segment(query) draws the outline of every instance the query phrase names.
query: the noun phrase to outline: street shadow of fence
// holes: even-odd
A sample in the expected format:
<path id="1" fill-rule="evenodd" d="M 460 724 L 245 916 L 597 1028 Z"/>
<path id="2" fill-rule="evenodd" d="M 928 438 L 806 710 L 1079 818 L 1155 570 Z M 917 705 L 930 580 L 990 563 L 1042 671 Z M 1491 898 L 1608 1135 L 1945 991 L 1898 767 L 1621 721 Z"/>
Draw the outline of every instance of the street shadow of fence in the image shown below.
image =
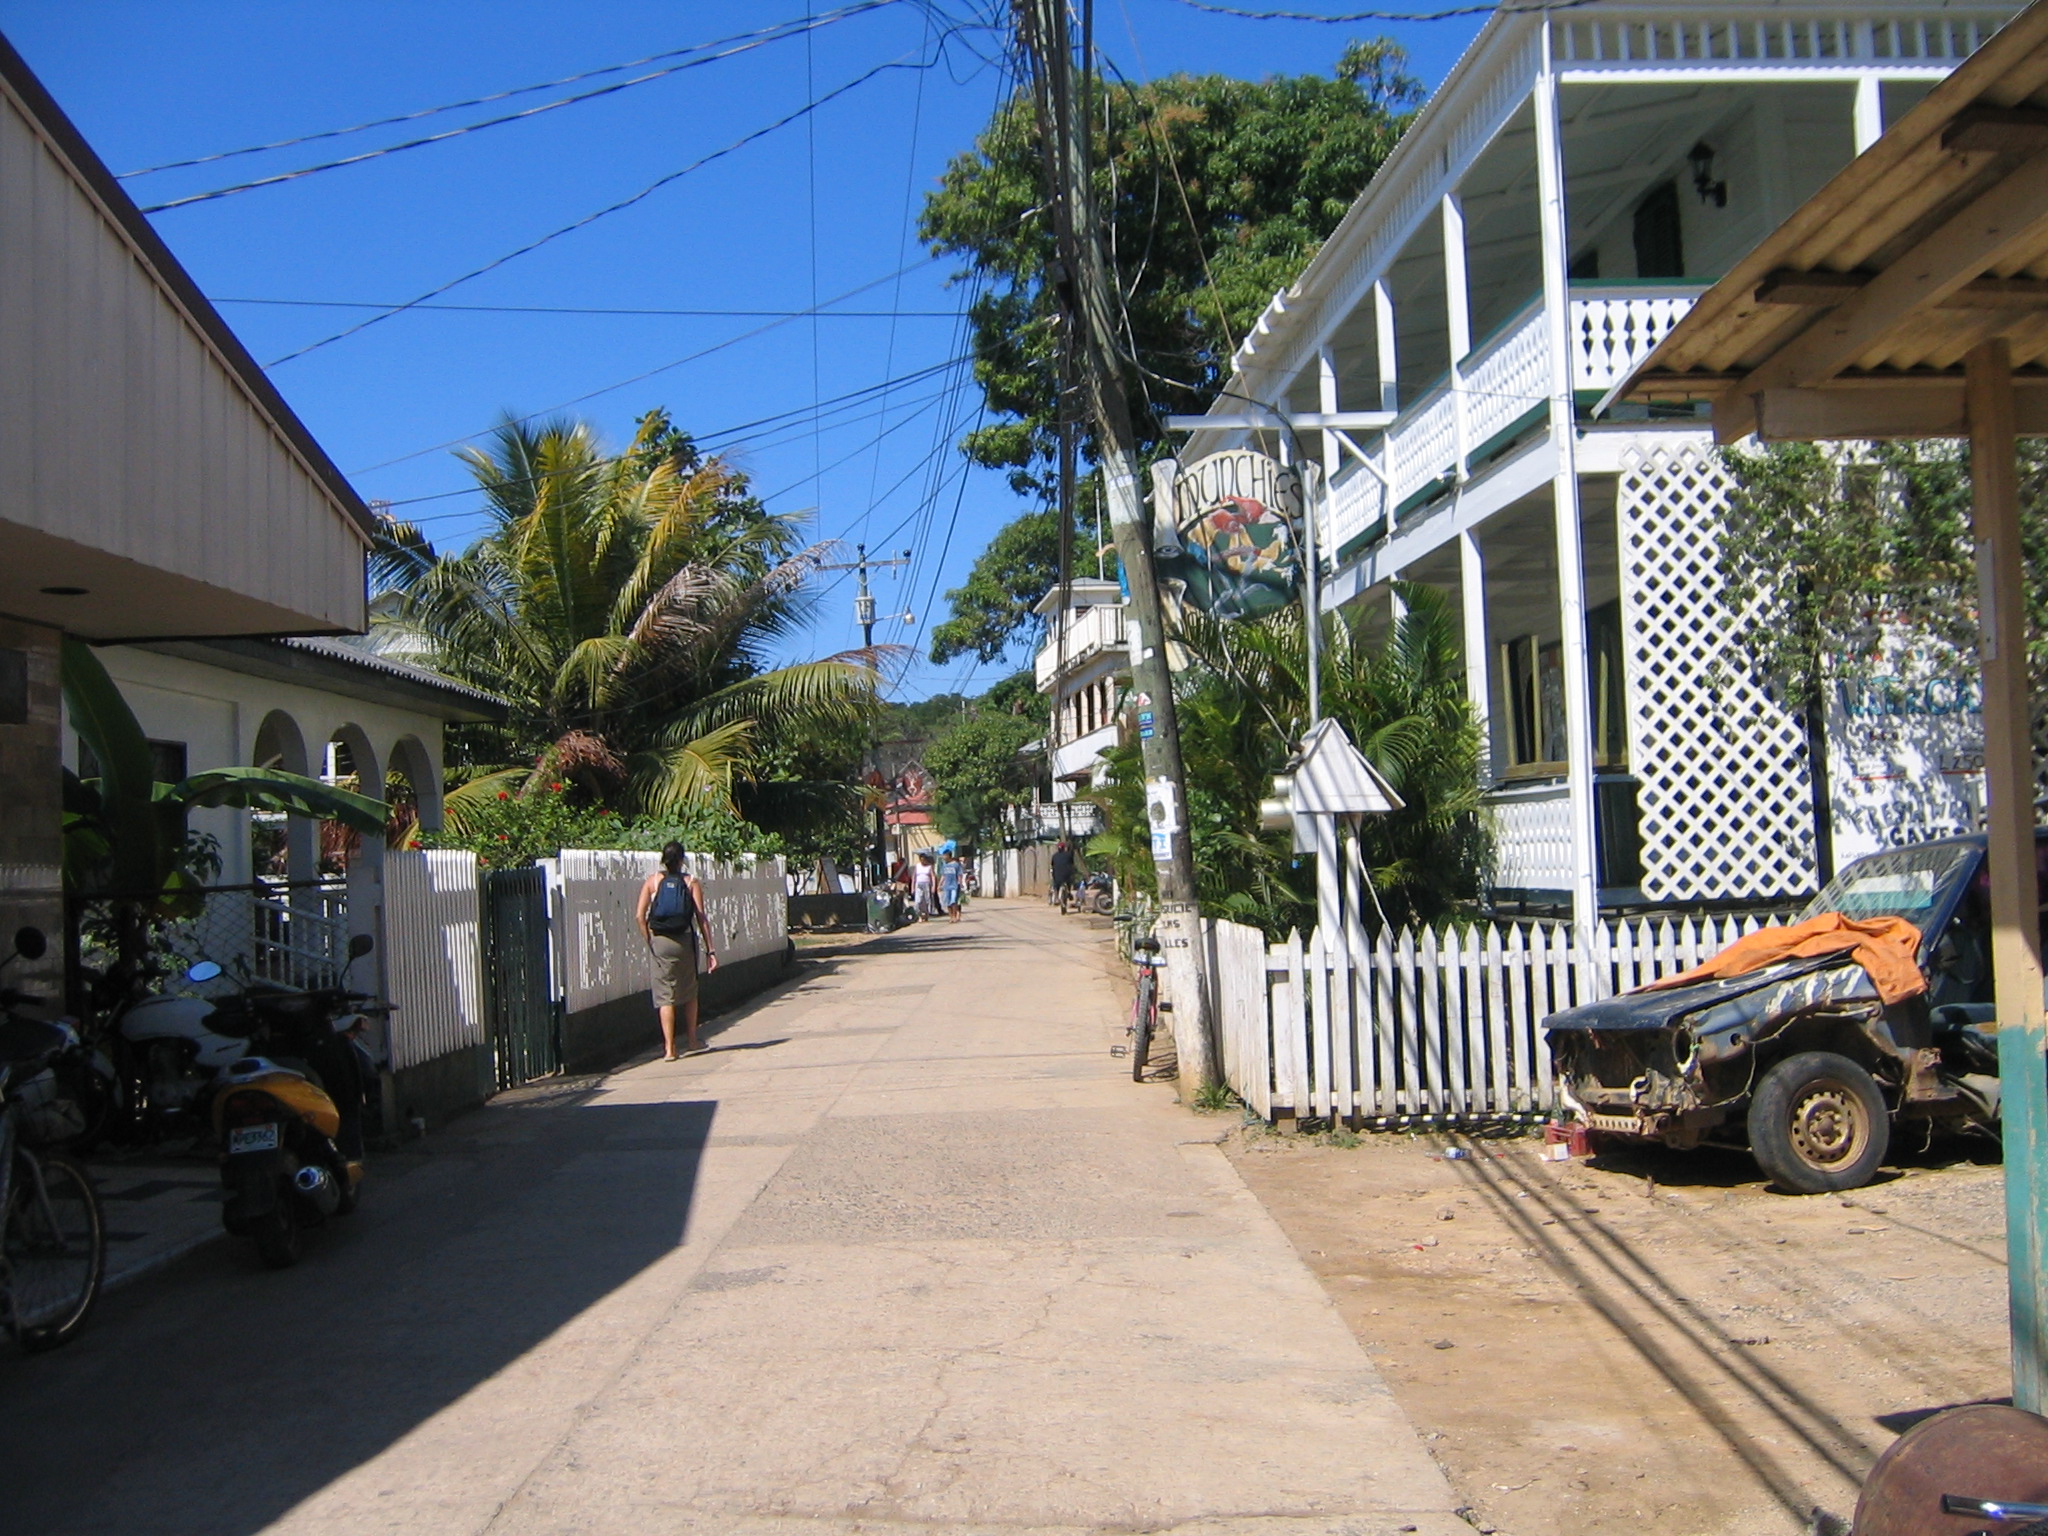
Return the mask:
<path id="1" fill-rule="evenodd" d="M 313 1236 L 297 1269 L 266 1273 L 242 1245 L 215 1244 L 150 1285 L 114 1296 L 73 1345 L 52 1355 L 0 1361 L 0 1485 L 8 1489 L 1 1528 L 54 1536 L 129 1530 L 168 1536 L 252 1536 L 481 1386 L 676 1248 L 686 1232 L 715 1102 L 623 1105 L 566 1101 L 477 1113 L 401 1176 L 370 1186 L 360 1214 Z M 460 1467 L 436 1494 L 468 1482 Z"/>

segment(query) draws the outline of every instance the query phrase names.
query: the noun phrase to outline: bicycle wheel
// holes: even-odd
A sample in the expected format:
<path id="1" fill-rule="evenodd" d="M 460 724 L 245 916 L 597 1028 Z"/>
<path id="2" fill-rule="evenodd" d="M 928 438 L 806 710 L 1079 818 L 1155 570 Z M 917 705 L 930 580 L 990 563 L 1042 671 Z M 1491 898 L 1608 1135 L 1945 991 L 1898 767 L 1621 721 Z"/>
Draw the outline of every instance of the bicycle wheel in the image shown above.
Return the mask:
<path id="1" fill-rule="evenodd" d="M 1131 1049 L 1133 1082 L 1142 1082 L 1149 1055 L 1149 1049 L 1158 1018 L 1156 976 L 1148 967 L 1140 971 L 1134 1008 L 1133 1039 Z"/>
<path id="2" fill-rule="evenodd" d="M 101 1205 L 85 1167 L 69 1154 L 53 1153 L 40 1155 L 41 1191 L 28 1152 L 18 1156 L 4 1227 L 6 1326 L 23 1349 L 37 1351 L 55 1348 L 73 1337 L 89 1315 L 99 1292 L 105 1261 L 105 1231 Z"/>

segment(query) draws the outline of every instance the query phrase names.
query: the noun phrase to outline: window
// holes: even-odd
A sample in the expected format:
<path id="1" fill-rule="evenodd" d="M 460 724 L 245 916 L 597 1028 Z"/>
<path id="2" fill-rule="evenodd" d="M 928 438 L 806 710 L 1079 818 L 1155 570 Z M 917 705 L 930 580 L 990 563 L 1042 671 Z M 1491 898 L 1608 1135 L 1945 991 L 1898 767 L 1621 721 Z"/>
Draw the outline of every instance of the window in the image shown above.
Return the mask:
<path id="1" fill-rule="evenodd" d="M 1636 207 L 1633 223 L 1633 239 L 1638 278 L 1679 278 L 1685 275 L 1679 200 L 1676 181 L 1666 181 L 1651 190 Z"/>
<path id="2" fill-rule="evenodd" d="M 1562 644 L 1527 634 L 1501 645 L 1501 676 L 1507 695 L 1508 768 L 1561 774 L 1569 755 Z M 1623 642 L 1618 599 L 1590 610 L 1587 616 L 1587 663 L 1596 768 L 1625 769 L 1627 754 L 1626 701 L 1623 669 Z"/>
<path id="3" fill-rule="evenodd" d="M 1588 650 L 1594 717 L 1594 749 L 1596 765 L 1605 768 L 1626 769 L 1627 757 L 1626 699 L 1620 603 L 1617 599 L 1591 609 L 1587 614 Z"/>
<path id="4" fill-rule="evenodd" d="M 157 782 L 176 783 L 188 776 L 188 750 L 187 743 L 152 739 L 148 742 L 153 776 Z M 101 767 L 95 754 L 84 738 L 78 738 L 77 745 L 78 775 L 82 780 L 100 777 Z"/>

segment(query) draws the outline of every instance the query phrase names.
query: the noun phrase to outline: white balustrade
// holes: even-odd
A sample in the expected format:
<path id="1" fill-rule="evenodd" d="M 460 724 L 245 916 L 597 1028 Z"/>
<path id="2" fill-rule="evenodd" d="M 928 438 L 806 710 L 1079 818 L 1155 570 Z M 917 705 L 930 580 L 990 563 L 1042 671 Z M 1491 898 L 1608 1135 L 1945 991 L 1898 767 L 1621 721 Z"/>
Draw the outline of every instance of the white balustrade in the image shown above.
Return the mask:
<path id="1" fill-rule="evenodd" d="M 1122 606 L 1097 605 L 1057 616 L 1053 624 L 1065 628 L 1064 660 L 1070 668 L 1103 650 L 1124 648 L 1127 642 Z M 1048 637 L 1035 657 L 1036 687 L 1042 692 L 1050 688 L 1060 662 L 1059 627 L 1049 627 Z"/>
<path id="2" fill-rule="evenodd" d="M 1507 787 L 1488 796 L 1486 803 L 1494 824 L 1495 853 L 1493 883 L 1498 890 L 1571 890 L 1573 882 L 1571 823 L 1567 786 L 1559 782 Z"/>
<path id="3" fill-rule="evenodd" d="M 1540 297 L 1468 358 L 1460 368 L 1461 382 L 1466 398 L 1468 453 L 1477 451 L 1549 399 L 1552 372 Z"/>
<path id="4" fill-rule="evenodd" d="M 1633 287 L 1574 292 L 1570 302 L 1573 390 L 1605 390 L 1624 378 L 1668 335 L 1706 289 L 1704 285 L 1647 285 Z"/>

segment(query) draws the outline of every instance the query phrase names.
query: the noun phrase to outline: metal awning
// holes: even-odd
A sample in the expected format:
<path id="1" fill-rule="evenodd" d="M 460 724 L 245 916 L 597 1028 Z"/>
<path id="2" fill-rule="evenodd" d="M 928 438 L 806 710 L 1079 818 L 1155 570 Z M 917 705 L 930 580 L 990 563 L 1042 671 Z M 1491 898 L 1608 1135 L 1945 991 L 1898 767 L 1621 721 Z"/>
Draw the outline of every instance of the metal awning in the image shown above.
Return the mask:
<path id="1" fill-rule="evenodd" d="M 1996 337 L 2010 344 L 2019 431 L 2048 434 L 2048 10 L 2037 2 L 2002 29 L 1721 279 L 1609 399 L 1712 401 L 1716 440 L 1908 437 L 1964 436 L 1964 359 L 1973 347 Z"/>

